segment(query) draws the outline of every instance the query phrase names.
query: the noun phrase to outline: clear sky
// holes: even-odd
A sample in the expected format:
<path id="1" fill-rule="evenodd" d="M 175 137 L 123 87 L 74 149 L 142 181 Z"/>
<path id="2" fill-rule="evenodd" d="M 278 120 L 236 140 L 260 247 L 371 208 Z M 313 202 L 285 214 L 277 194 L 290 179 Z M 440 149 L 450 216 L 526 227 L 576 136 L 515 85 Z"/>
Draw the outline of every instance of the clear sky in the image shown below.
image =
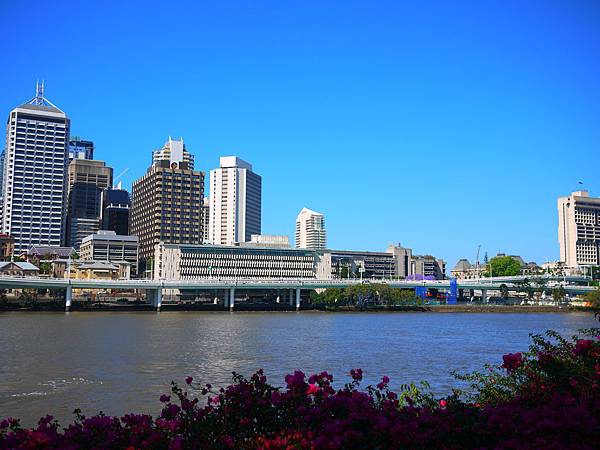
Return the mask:
<path id="1" fill-rule="evenodd" d="M 202 171 L 217 167 L 219 155 L 237 155 L 250 162 L 263 178 L 263 233 L 293 235 L 296 214 L 305 206 L 325 214 L 330 248 L 382 250 L 393 241 L 446 259 L 450 268 L 461 256 L 474 260 L 478 244 L 491 256 L 503 251 L 541 262 L 558 258 L 556 198 L 582 186 L 600 197 L 600 4 L 596 1 L 422 1 L 407 3 L 396 1 L 304 1 L 118 2 L 0 1 L 1 65 L 0 77 L 0 113 L 7 115 L 11 108 L 33 97 L 36 78 L 46 80 L 46 96 L 70 116 L 73 134 L 96 142 L 96 156 L 115 168 L 115 173 L 130 168 L 123 181 L 127 187 L 148 168 L 152 150 L 161 147 L 169 135 L 183 138 Z"/>

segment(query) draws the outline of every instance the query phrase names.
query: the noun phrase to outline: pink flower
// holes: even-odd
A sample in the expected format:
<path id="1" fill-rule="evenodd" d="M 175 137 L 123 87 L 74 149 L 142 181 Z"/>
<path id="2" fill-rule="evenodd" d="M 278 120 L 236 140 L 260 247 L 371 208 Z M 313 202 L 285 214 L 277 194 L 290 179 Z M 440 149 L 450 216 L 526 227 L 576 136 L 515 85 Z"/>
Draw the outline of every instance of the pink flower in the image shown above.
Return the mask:
<path id="1" fill-rule="evenodd" d="M 350 374 L 353 380 L 356 381 L 361 381 L 363 377 L 363 372 L 361 368 L 356 368 L 358 369 L 352 369 L 350 372 Z"/>
<path id="2" fill-rule="evenodd" d="M 445 408 L 447 405 L 447 401 L 445 399 L 441 399 L 439 402 L 440 407 Z"/>
<path id="3" fill-rule="evenodd" d="M 390 380 L 389 381 L 389 377 L 385 376 L 383 376 L 381 382 L 377 384 L 377 388 L 380 390 L 384 389 L 388 384 Z"/>
<path id="4" fill-rule="evenodd" d="M 511 372 L 522 366 L 523 362 L 523 358 L 522 353 L 519 353 L 503 355 L 503 362 L 502 367 L 507 369 L 508 372 Z"/>
<path id="5" fill-rule="evenodd" d="M 185 379 L 185 381 L 189 386 L 193 381 L 193 377 L 189 376 Z"/>
<path id="6" fill-rule="evenodd" d="M 219 396 L 215 396 L 211 398 L 210 397 L 209 402 L 214 404 L 217 405 L 220 403 L 220 398 Z"/>
<path id="7" fill-rule="evenodd" d="M 588 354 L 586 353 L 590 350 L 594 343 L 592 340 L 584 339 L 580 340 L 577 340 L 573 353 L 578 356 Z"/>
<path id="8" fill-rule="evenodd" d="M 319 392 L 320 389 L 319 388 L 316 384 L 309 384 L 308 387 L 307 391 L 307 395 L 314 395 Z"/>

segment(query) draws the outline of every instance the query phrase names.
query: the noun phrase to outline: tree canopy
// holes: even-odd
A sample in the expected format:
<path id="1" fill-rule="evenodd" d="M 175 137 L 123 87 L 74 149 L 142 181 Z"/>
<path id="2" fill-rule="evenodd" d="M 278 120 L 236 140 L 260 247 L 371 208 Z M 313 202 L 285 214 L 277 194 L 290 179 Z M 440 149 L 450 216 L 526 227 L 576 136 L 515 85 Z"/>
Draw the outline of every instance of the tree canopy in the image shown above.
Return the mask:
<path id="1" fill-rule="evenodd" d="M 518 261 L 509 256 L 496 256 L 490 260 L 486 268 L 485 276 L 513 276 L 520 275 L 521 265 Z"/>

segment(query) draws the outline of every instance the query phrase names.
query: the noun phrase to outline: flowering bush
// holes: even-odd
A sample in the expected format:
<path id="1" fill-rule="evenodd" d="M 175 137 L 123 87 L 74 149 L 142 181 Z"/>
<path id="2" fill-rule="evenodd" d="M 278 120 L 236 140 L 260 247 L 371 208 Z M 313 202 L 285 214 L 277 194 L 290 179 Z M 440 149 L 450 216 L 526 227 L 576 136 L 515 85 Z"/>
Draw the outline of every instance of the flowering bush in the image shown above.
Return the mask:
<path id="1" fill-rule="evenodd" d="M 600 434 L 600 330 L 586 330 L 583 338 L 575 337 L 570 341 L 550 332 L 547 339 L 535 335 L 529 352 L 504 355 L 502 365 L 488 367 L 486 372 L 458 376 L 471 384 L 470 388 L 440 399 L 413 385 L 402 387 L 398 393 L 389 390 L 390 379 L 385 375 L 377 385 L 360 389 L 364 371 L 352 368 L 349 381 L 341 390 L 332 388 L 333 376 L 326 372 L 307 377 L 301 370 L 286 376 L 284 388 L 270 385 L 261 369 L 248 379 L 234 373 L 233 384 L 220 390 L 186 377 L 186 390 L 172 382 L 171 395 L 161 394 L 162 411 L 158 417 L 130 414 L 120 418 L 101 415 L 87 418 L 77 411 L 75 421 L 64 429 L 50 416 L 40 419 L 37 428 L 27 429 L 20 426 L 18 420 L 7 419 L 0 421 L 0 449 L 16 448 L 93 449 L 154 449 L 255 448 L 270 449 L 461 448 L 597 448 Z"/>

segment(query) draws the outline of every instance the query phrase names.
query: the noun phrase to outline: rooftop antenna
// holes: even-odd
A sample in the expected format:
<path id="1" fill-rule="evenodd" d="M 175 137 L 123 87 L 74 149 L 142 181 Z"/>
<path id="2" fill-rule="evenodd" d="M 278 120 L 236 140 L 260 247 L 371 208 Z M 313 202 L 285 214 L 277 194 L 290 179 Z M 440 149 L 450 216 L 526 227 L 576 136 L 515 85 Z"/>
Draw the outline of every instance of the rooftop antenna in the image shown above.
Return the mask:
<path id="1" fill-rule="evenodd" d="M 62 112 L 58 107 L 51 102 L 44 96 L 45 84 L 44 79 L 40 84 L 39 80 L 36 80 L 36 93 L 35 97 L 28 101 L 27 104 L 39 106 L 49 106 L 54 108 Z"/>

